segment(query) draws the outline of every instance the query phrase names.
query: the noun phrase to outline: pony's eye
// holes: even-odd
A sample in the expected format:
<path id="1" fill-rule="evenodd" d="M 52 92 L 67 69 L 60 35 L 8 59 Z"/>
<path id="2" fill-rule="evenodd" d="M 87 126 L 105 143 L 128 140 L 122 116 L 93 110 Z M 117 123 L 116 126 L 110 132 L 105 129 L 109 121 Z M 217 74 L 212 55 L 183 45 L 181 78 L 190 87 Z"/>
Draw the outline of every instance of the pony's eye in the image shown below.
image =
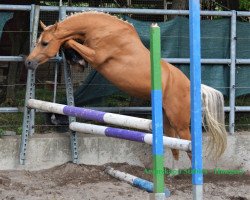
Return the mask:
<path id="1" fill-rule="evenodd" d="M 47 46 L 48 44 L 49 43 L 44 41 L 40 43 L 43 45 L 41 46 Z"/>

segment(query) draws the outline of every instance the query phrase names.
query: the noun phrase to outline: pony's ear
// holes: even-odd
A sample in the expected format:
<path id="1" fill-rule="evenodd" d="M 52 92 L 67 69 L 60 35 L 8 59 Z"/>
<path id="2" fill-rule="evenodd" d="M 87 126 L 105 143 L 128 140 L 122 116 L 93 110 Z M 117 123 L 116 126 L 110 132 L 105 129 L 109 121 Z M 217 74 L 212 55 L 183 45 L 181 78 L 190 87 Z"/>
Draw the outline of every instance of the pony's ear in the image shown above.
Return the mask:
<path id="1" fill-rule="evenodd" d="M 56 21 L 57 22 L 53 25 L 53 29 L 51 30 L 56 31 L 58 28 L 58 22 Z"/>
<path id="2" fill-rule="evenodd" d="M 46 26 L 40 19 L 40 25 L 43 30 L 45 30 Z"/>

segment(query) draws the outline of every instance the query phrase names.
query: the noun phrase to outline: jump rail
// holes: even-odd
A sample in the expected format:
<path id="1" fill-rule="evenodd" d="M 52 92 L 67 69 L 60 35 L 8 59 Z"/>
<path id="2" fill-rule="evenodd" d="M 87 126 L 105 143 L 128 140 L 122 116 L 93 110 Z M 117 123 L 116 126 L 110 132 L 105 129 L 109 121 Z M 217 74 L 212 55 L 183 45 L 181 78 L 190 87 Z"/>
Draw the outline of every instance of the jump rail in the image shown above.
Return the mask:
<path id="1" fill-rule="evenodd" d="M 151 193 L 154 191 L 154 184 L 151 182 L 144 179 L 142 179 L 133 175 L 123 172 L 116 170 L 111 167 L 107 166 L 109 167 L 106 167 L 105 172 L 113 177 L 126 182 L 134 186 Z M 164 191 L 166 199 L 168 197 L 170 197 L 170 192 L 168 188 L 165 188 Z"/>
<path id="2" fill-rule="evenodd" d="M 62 104 L 52 103 L 40 100 L 30 99 L 28 102 L 27 106 L 31 108 L 42 110 L 48 112 L 77 117 L 89 120 L 121 126 L 143 130 L 150 131 L 152 122 L 151 120 L 117 114 L 109 113 L 88 109 L 71 106 L 67 106 Z M 150 144 L 152 145 L 152 134 L 137 131 L 115 128 L 83 123 L 73 122 L 70 125 L 70 129 L 75 131 L 80 132 L 91 134 L 95 134 L 124 139 L 134 141 Z M 191 151 L 191 142 L 187 140 L 178 139 L 164 136 L 163 139 L 164 146 L 175 149 L 178 149 L 186 151 Z"/>
<path id="3" fill-rule="evenodd" d="M 152 129 L 152 120 L 129 116 L 99 111 L 88 109 L 60 104 L 47 102 L 48 101 L 44 101 L 33 99 L 29 99 L 27 105 L 30 109 L 31 108 L 42 110 L 48 112 L 60 114 L 65 115 L 82 118 L 87 120 L 91 120 L 103 123 L 106 123 L 120 126 L 133 128 L 147 131 L 151 131 Z"/>
<path id="4" fill-rule="evenodd" d="M 72 122 L 69 126 L 71 130 L 88 134 L 92 134 L 105 136 L 110 137 L 123 139 L 133 141 L 144 143 L 152 145 L 153 141 L 153 135 L 149 133 L 140 132 L 138 131 L 115 128 L 103 126 L 84 123 L 74 122 Z M 189 140 L 185 140 L 177 138 L 174 138 L 163 136 L 163 145 L 173 149 L 177 149 L 185 151 L 191 151 L 191 143 Z"/>

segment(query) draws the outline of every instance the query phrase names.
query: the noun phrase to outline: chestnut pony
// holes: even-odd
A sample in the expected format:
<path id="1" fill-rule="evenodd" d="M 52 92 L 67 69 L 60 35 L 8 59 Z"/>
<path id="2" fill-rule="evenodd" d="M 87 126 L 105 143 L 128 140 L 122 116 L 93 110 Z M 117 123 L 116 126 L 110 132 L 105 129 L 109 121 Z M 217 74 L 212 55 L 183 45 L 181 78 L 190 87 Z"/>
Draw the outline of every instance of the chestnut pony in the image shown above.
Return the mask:
<path id="1" fill-rule="evenodd" d="M 74 49 L 77 52 L 95 69 L 115 85 L 122 90 L 133 96 L 141 98 L 149 99 L 151 90 L 150 61 L 150 52 L 142 43 L 134 27 L 128 23 L 108 14 L 95 12 L 84 12 L 67 17 L 65 20 L 47 27 L 41 22 L 43 31 L 38 40 L 36 46 L 27 58 L 25 62 L 27 68 L 32 69 L 54 57 L 61 47 Z M 171 137 L 178 137 L 182 139 L 191 140 L 190 129 L 190 81 L 178 68 L 164 61 L 161 61 L 162 75 L 162 83 L 164 119 L 164 133 Z M 206 124 L 205 128 L 210 137 L 209 154 L 215 158 L 219 158 L 225 150 L 227 143 L 227 135 L 224 123 L 224 110 L 223 112 L 224 102 L 223 95 L 218 91 L 202 84 L 203 120 Z M 179 157 L 179 150 L 172 149 L 173 156 L 177 161 Z"/>

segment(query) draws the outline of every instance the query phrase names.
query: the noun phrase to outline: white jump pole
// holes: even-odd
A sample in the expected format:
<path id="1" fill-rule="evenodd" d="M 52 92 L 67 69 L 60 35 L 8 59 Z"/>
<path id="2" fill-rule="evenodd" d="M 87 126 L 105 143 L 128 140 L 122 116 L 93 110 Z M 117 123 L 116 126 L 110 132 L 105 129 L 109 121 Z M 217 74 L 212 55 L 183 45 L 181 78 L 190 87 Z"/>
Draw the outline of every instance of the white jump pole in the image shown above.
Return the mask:
<path id="1" fill-rule="evenodd" d="M 89 120 L 116 125 L 120 126 L 133 128 L 146 131 L 151 131 L 152 129 L 152 120 L 129 116 L 99 111 L 83 108 L 71 106 L 55 103 L 33 99 L 29 99 L 27 105 L 28 107 L 48 112 L 77 117 Z"/>
<path id="2" fill-rule="evenodd" d="M 132 175 L 128 173 L 122 172 L 118 170 L 113 169 L 113 168 L 108 166 L 107 168 L 106 166 L 105 172 L 113 177 L 114 177 L 122 181 L 124 181 L 136 187 L 146 191 L 150 193 L 153 193 L 154 191 L 154 184 L 151 182 L 133 175 Z M 168 188 L 165 188 L 164 190 L 165 198 L 170 197 L 170 192 Z"/>
<path id="3" fill-rule="evenodd" d="M 104 136 L 123 139 L 133 141 L 144 143 L 146 143 L 152 145 L 153 141 L 153 135 L 148 133 L 140 132 L 138 131 L 115 128 L 103 126 L 84 123 L 74 122 L 72 122 L 69 126 L 71 130 L 88 134 L 102 135 Z M 163 136 L 163 145 L 172 149 L 177 149 L 185 151 L 191 151 L 191 142 L 188 140 L 179 139 L 170 137 Z"/>

